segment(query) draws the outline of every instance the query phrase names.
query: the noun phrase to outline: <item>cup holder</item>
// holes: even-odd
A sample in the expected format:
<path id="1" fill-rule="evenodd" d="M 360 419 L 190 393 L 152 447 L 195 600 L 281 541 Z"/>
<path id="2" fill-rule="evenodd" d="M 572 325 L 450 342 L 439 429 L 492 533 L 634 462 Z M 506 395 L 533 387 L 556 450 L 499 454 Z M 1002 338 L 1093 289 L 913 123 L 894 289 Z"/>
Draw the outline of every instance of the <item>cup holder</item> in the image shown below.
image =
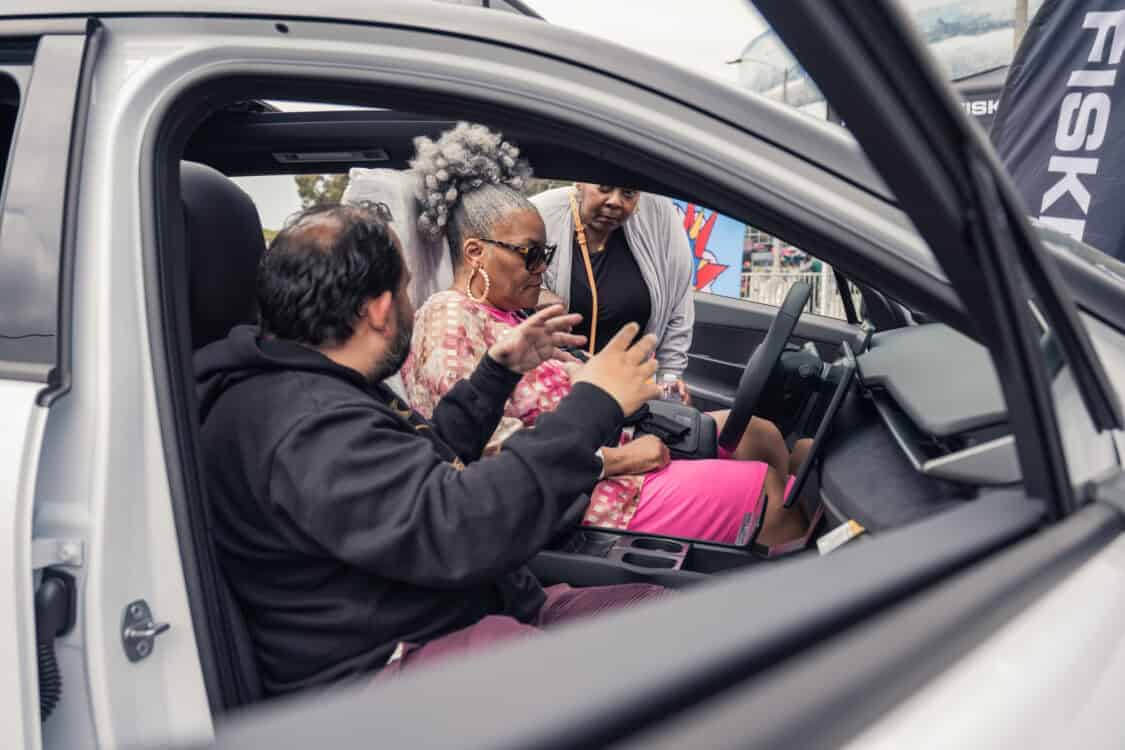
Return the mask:
<path id="1" fill-rule="evenodd" d="M 622 562 L 642 567 L 652 568 L 669 569 L 675 568 L 677 564 L 677 559 L 673 558 L 635 553 L 624 553 L 621 558 Z"/>
<path id="2" fill-rule="evenodd" d="M 684 545 L 680 543 L 668 540 L 639 537 L 633 539 L 631 543 L 631 547 L 638 549 L 661 551 L 673 554 L 680 554 L 684 552 Z"/>

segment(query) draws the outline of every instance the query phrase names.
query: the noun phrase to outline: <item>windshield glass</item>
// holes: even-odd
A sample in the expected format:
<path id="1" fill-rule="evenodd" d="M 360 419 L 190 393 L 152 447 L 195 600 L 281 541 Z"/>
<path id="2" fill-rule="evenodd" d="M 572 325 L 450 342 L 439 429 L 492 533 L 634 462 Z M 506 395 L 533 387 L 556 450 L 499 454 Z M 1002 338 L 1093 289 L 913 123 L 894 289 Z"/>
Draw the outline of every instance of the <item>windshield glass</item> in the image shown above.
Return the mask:
<path id="1" fill-rule="evenodd" d="M 637 13 L 633 4 L 607 4 L 598 0 L 528 0 L 526 4 L 551 23 L 575 29 L 633 48 L 790 105 L 810 115 L 835 122 L 840 121 L 808 74 L 747 0 L 647 0 L 644 13 Z M 899 0 L 903 8 L 961 96 L 967 112 L 987 128 L 994 118 L 1007 68 L 1030 20 L 1044 0 Z"/>
<path id="2" fill-rule="evenodd" d="M 1064 251 L 1100 270 L 1120 282 L 1125 283 L 1125 263 L 1087 244 L 1051 228 L 1033 219 L 1032 223 L 1042 241 L 1052 250 L 1057 252 Z"/>

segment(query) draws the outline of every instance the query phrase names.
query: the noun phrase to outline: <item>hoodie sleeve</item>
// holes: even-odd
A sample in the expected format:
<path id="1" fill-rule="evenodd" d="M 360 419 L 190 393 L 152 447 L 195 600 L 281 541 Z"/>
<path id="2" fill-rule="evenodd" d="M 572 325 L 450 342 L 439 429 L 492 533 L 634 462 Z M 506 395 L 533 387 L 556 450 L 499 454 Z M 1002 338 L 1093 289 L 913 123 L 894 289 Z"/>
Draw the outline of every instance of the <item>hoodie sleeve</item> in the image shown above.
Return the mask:
<path id="1" fill-rule="evenodd" d="M 507 441 L 499 453 L 461 468 L 441 459 L 433 443 L 381 409 L 362 403 L 344 405 L 307 415 L 288 432 L 274 450 L 269 476 L 269 502 L 273 511 L 287 517 L 297 529 L 342 561 L 388 579 L 434 588 L 457 589 L 488 582 L 526 562 L 548 542 L 560 518 L 596 483 L 602 465 L 594 452 L 619 429 L 623 413 L 608 393 L 588 384 L 579 384 L 553 413 L 543 415 L 535 429 L 522 431 Z"/>
<path id="2" fill-rule="evenodd" d="M 497 363 L 486 352 L 469 377 L 456 383 L 435 405 L 431 418 L 435 430 L 442 440 L 465 462 L 472 462 L 480 458 L 503 415 L 506 403 L 522 376 Z"/>

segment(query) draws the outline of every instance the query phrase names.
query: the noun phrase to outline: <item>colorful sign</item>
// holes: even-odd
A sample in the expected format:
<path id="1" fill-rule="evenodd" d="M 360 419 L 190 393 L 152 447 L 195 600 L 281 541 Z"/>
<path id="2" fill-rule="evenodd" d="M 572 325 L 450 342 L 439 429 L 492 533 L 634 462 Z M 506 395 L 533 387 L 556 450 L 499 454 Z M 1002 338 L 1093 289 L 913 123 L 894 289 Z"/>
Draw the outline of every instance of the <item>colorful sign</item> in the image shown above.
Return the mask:
<path id="1" fill-rule="evenodd" d="M 695 263 L 693 287 L 697 290 L 736 298 L 740 296 L 740 273 L 746 233 L 746 225 L 733 219 L 697 205 L 674 201 L 683 218 L 683 225 L 688 236 Z"/>

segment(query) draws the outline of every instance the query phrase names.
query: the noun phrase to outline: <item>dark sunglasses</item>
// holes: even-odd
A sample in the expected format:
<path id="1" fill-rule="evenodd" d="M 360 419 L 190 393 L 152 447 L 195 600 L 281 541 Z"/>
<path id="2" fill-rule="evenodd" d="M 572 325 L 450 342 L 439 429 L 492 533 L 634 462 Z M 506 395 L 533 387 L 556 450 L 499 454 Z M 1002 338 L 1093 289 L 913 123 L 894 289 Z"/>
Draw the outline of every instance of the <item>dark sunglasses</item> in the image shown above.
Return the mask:
<path id="1" fill-rule="evenodd" d="M 480 238 L 481 241 L 496 245 L 518 253 L 524 257 L 525 266 L 529 272 L 541 265 L 549 266 L 557 250 L 557 245 L 551 244 L 539 245 L 537 244 L 522 246 L 486 238 Z"/>

